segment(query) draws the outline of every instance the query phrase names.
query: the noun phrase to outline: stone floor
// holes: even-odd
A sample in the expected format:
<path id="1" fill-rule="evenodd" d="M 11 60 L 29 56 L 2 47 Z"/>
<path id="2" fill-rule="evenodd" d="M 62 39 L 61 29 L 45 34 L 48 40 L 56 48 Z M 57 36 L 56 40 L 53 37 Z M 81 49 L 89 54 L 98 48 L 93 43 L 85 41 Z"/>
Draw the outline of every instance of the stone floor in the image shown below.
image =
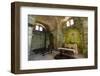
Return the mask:
<path id="1" fill-rule="evenodd" d="M 60 52 L 56 51 L 51 52 L 53 53 L 48 53 L 43 56 L 42 54 L 34 54 L 34 53 L 30 55 L 29 54 L 29 59 L 27 60 L 53 60 L 55 55 L 56 55 Z"/>
<path id="2" fill-rule="evenodd" d="M 28 60 L 30 61 L 35 60 L 54 60 L 54 57 L 58 54 L 60 53 L 57 51 L 53 51 L 52 53 L 48 53 L 43 56 L 44 55 L 38 54 L 33 53 L 28 56 Z M 80 55 L 75 55 L 75 58 L 85 58 L 83 56 L 79 54 Z"/>

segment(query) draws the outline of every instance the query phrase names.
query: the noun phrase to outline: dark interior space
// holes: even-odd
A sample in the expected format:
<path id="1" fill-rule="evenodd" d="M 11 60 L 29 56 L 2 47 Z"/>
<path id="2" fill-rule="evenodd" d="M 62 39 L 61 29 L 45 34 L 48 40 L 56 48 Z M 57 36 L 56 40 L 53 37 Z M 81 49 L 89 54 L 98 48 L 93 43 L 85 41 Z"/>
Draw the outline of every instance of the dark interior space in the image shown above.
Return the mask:
<path id="1" fill-rule="evenodd" d="M 88 23 L 88 19 L 85 17 L 75 17 L 59 16 L 44 16 L 28 15 L 28 60 L 45 60 L 62 59 L 72 59 L 83 58 L 87 58 L 88 56 L 88 49 L 87 47 L 88 43 L 87 44 L 88 37 L 87 39 L 88 35 L 88 27 L 87 29 Z"/>

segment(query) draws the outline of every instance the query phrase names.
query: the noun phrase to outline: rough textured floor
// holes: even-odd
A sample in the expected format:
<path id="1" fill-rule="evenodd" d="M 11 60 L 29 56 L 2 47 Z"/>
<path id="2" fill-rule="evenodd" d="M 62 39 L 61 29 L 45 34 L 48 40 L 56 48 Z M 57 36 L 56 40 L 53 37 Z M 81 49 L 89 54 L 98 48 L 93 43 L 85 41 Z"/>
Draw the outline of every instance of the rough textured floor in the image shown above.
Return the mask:
<path id="1" fill-rule="evenodd" d="M 59 53 L 60 52 L 54 51 L 52 53 L 48 53 L 45 55 L 44 56 L 40 54 L 34 54 L 34 53 L 30 55 L 29 56 L 29 60 L 53 60 L 55 55 Z"/>
<path id="2" fill-rule="evenodd" d="M 29 55 L 28 59 L 29 61 L 36 60 L 53 60 L 55 56 L 60 52 L 57 51 L 53 51 L 52 53 L 48 53 L 45 55 L 44 56 L 40 54 L 36 54 L 32 53 L 33 54 Z M 75 58 L 83 58 L 83 56 L 79 54 L 80 55 L 75 55 Z"/>

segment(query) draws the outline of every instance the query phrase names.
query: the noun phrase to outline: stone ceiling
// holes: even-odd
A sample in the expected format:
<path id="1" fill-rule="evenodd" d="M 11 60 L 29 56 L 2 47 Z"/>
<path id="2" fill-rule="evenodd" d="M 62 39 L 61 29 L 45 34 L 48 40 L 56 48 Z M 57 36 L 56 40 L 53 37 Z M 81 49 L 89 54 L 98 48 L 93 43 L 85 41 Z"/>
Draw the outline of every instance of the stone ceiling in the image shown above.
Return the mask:
<path id="1" fill-rule="evenodd" d="M 58 24 L 59 24 L 63 21 L 67 21 L 69 18 L 70 17 L 58 16 L 38 16 L 30 15 L 30 20 L 34 20 L 30 22 L 34 25 L 35 22 L 39 22 L 48 26 L 49 26 L 49 27 L 51 31 L 56 29 Z"/>

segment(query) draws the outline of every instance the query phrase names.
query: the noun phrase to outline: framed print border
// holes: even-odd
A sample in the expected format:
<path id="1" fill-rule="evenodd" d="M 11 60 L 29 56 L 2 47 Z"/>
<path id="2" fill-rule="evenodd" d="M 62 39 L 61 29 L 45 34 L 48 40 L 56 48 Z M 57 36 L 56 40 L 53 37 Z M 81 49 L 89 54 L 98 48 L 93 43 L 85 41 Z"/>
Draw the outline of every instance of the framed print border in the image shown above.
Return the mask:
<path id="1" fill-rule="evenodd" d="M 36 3 L 20 2 L 14 2 L 12 3 L 11 4 L 11 72 L 17 74 L 29 73 L 33 73 L 48 72 L 52 72 L 61 71 L 65 71 L 80 70 L 93 69 L 97 69 L 97 32 L 98 34 L 97 27 L 97 20 L 98 22 L 97 17 L 97 7 L 89 6 L 85 6 L 69 5 L 53 4 L 40 3 Z M 75 9 L 82 10 L 89 10 L 87 11 L 91 10 L 94 11 L 94 33 L 95 31 L 94 36 L 94 52 L 95 50 L 94 55 L 94 65 L 86 66 L 80 66 L 76 67 L 78 66 L 72 67 L 65 67 L 51 68 L 37 69 L 33 69 L 21 70 L 20 67 L 21 63 L 20 65 L 20 56 L 21 58 L 20 53 L 20 32 L 21 34 L 20 27 L 20 9 L 22 6 L 27 7 L 37 7 L 48 8 L 52 8 L 50 9 L 54 8 L 57 9 L 55 8 L 60 9 L 58 8 L 63 9 L 72 9 L 77 10 Z"/>

